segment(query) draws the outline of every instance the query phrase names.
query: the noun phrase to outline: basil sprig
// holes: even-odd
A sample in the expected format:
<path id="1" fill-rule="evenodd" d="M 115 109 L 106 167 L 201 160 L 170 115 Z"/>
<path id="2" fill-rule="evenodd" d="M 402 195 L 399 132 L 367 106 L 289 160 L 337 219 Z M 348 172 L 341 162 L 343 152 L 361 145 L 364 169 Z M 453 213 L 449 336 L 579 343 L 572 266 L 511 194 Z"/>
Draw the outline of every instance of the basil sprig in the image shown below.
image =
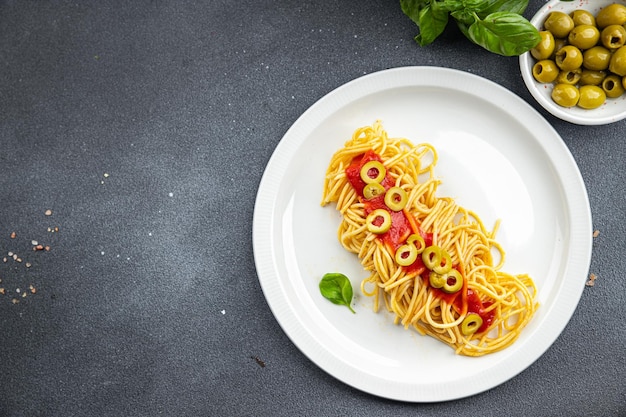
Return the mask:
<path id="1" fill-rule="evenodd" d="M 326 273 L 323 277 L 319 284 L 319 288 L 322 295 L 323 296 L 334 304 L 347 306 L 354 314 L 355 312 L 351 306 L 351 303 L 353 295 L 353 290 L 349 279 L 344 275 L 340 273 Z"/>
<path id="2" fill-rule="evenodd" d="M 429 45 L 443 32 L 450 19 L 454 20 L 461 31 L 469 40 L 491 52 L 505 56 L 517 56 L 523 54 L 537 45 L 541 39 L 538 30 L 522 15 L 528 4 L 528 0 L 400 0 L 402 11 L 418 26 L 419 32 L 415 37 L 415 41 L 422 46 Z"/>

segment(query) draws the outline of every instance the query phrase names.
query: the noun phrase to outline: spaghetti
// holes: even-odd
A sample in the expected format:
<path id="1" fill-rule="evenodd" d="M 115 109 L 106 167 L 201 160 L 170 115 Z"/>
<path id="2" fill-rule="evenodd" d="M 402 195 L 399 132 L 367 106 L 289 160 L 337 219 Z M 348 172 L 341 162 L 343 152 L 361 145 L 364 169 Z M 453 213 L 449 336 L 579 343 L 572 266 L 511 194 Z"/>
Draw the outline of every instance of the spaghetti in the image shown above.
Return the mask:
<path id="1" fill-rule="evenodd" d="M 361 292 L 374 298 L 374 308 L 377 312 L 382 304 L 395 315 L 395 323 L 433 337 L 449 345 L 460 355 L 479 356 L 501 350 L 512 344 L 532 317 L 537 307 L 535 284 L 528 275 L 514 275 L 501 271 L 505 258 L 505 250 L 494 240 L 499 221 L 490 232 L 476 214 L 456 204 L 453 199 L 435 196 L 440 181 L 433 175 L 438 157 L 435 148 L 428 144 L 414 145 L 406 138 L 390 138 L 378 120 L 374 125 L 358 128 L 350 139 L 331 159 L 325 178 L 322 206 L 333 202 L 343 217 L 337 233 L 339 240 L 345 249 L 357 255 L 369 276 L 361 282 Z"/>

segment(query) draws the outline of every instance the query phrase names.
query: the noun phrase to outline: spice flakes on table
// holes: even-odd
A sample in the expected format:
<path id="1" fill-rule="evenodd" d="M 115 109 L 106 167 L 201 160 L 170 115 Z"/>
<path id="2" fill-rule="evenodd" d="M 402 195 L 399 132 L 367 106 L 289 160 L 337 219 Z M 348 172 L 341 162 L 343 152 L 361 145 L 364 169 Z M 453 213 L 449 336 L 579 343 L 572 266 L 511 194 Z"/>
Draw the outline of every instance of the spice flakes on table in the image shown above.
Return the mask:
<path id="1" fill-rule="evenodd" d="M 3 268 L 8 268 L 9 273 L 16 277 L 15 281 L 16 288 L 12 290 L 10 287 L 13 276 L 6 279 L 7 275 L 2 276 L 2 270 L 0 270 L 0 282 L 2 285 L 0 288 L 0 297 L 4 297 L 12 303 L 17 305 L 23 299 L 31 295 L 37 294 L 38 290 L 33 283 L 24 283 L 26 275 L 19 273 L 20 263 L 27 270 L 33 269 L 34 264 L 26 254 L 20 254 L 19 250 L 13 249 L 6 252 L 6 256 L 2 256 L 2 263 L 7 265 Z M 33 252 L 47 252 L 51 250 L 51 246 L 32 239 L 30 242 Z M 59 232 L 59 226 L 50 226 L 46 228 L 48 233 L 54 233 Z M 14 241 L 18 236 L 18 231 L 12 231 L 9 235 L 10 239 Z M 53 212 L 50 208 L 44 211 L 44 216 L 52 216 Z M 17 243 L 12 242 L 9 244 L 13 245 Z"/>
<path id="2" fill-rule="evenodd" d="M 595 285 L 595 281 L 597 277 L 594 273 L 591 273 L 587 282 L 586 281 L 586 286 L 591 287 Z"/>

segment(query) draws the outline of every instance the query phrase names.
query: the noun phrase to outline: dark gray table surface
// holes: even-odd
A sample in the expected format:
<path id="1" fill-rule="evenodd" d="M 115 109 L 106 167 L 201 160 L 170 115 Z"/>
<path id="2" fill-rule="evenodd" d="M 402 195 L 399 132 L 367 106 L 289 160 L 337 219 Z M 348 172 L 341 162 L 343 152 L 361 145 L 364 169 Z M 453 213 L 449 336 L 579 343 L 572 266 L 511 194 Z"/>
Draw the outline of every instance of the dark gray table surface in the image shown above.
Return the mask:
<path id="1" fill-rule="evenodd" d="M 417 28 L 402 14 L 398 1 L 109 1 L 0 1 L 0 261 L 0 289 L 0 416 L 289 416 L 312 415 L 381 416 L 626 416 L 626 263 L 626 121 L 595 127 L 574 125 L 552 117 L 533 101 L 521 78 L 517 58 L 497 57 L 469 43 L 452 24 L 435 44 L 422 49 L 412 40 Z M 256 274 L 252 244 L 252 226 L 255 197 L 265 165 L 287 129 L 308 107 L 335 88 L 362 75 L 389 68 L 415 65 L 449 67 L 479 75 L 502 85 L 531 104 L 556 128 L 575 158 L 587 187 L 596 236 L 589 273 L 597 275 L 594 287 L 585 287 L 579 304 L 567 327 L 548 351 L 517 377 L 482 394 L 444 403 L 418 404 L 395 402 L 361 392 L 335 379 L 302 354 L 284 333 L 269 309 Z M 531 0 L 525 15 L 529 17 L 546 2 Z"/>

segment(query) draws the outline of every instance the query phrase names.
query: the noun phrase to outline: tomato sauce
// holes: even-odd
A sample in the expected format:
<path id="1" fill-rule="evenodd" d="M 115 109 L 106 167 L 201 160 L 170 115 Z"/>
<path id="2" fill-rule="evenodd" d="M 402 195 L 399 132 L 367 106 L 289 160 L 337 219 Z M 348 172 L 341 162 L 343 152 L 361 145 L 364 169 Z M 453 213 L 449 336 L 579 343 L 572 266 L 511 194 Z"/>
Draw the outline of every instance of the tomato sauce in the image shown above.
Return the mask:
<path id="1" fill-rule="evenodd" d="M 488 312 L 485 310 L 494 303 L 490 302 L 482 302 L 477 294 L 471 289 L 467 289 L 467 314 L 474 313 L 478 315 L 483 319 L 483 323 L 476 333 L 480 333 L 486 331 L 492 324 L 495 318 L 495 309 Z"/>

